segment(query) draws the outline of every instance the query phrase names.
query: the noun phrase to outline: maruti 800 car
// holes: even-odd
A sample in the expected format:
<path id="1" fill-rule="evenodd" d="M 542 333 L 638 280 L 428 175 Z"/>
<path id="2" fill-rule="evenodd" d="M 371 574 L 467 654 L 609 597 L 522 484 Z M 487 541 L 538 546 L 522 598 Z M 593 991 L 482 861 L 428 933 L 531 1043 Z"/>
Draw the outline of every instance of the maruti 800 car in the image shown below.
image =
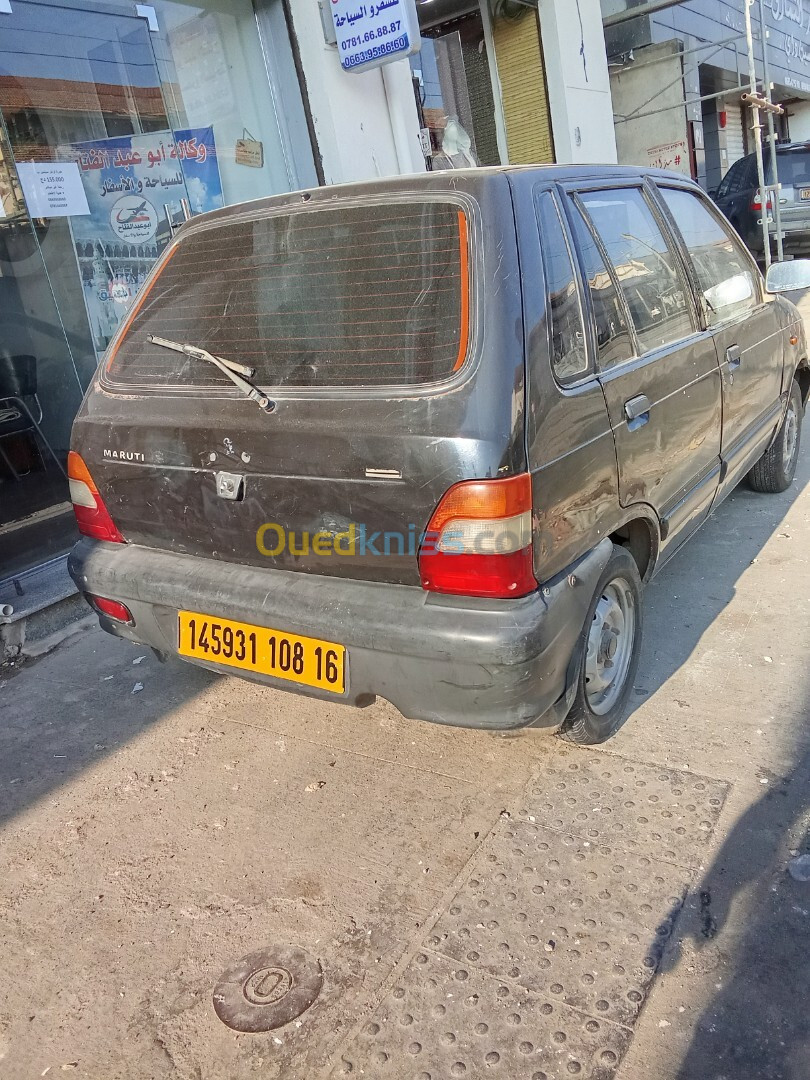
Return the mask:
<path id="1" fill-rule="evenodd" d="M 70 572 L 109 632 L 222 672 L 236 673 L 272 686 L 361 707 L 382 695 L 408 717 L 495 730 L 537 724 L 584 743 L 602 742 L 621 724 L 638 662 L 643 620 L 642 587 L 745 476 L 759 492 L 784 491 L 794 476 L 810 375 L 804 327 L 793 304 L 768 292 L 756 265 L 730 226 L 694 183 L 666 173 L 608 166 L 499 168 L 437 173 L 283 195 L 202 215 L 181 228 L 162 256 L 108 349 L 75 423 L 70 464 L 72 496 L 83 537 L 71 555 Z M 810 282 L 807 263 L 774 266 L 767 285 L 771 292 Z"/>

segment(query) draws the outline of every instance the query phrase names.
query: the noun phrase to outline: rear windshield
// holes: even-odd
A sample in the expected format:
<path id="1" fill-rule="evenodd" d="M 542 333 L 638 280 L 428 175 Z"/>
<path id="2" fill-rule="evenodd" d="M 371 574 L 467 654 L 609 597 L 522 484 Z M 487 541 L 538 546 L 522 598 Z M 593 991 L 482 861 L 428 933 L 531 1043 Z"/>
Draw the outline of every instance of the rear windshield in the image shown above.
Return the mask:
<path id="1" fill-rule="evenodd" d="M 164 387 L 231 385 L 214 366 L 149 343 L 151 334 L 197 346 L 255 369 L 255 382 L 265 386 L 328 387 L 411 385 L 445 379 L 461 366 L 467 352 L 469 291 L 466 218 L 457 205 L 435 201 L 414 201 L 296 212 L 210 228 L 183 239 L 152 285 L 120 343 L 110 351 L 109 376 L 113 384 Z"/>
<path id="2" fill-rule="evenodd" d="M 778 181 L 785 186 L 796 186 L 805 185 L 810 186 L 810 150 L 801 150 L 778 153 L 777 158 Z M 767 166 L 768 182 L 772 182 L 770 171 L 770 159 L 766 158 Z"/>

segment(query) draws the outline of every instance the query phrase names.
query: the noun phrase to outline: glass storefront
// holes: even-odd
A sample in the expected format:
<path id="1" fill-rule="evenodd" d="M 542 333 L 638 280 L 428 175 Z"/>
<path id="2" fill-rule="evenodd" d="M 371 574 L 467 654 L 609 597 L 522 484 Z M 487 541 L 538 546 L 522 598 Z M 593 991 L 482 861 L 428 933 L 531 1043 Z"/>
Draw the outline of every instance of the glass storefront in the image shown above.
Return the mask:
<path id="1" fill-rule="evenodd" d="M 99 359 L 155 259 L 184 219 L 204 210 L 317 183 L 310 145 L 289 124 L 303 109 L 288 42 L 279 40 L 278 27 L 284 25 L 280 0 L 203 0 L 199 5 L 163 0 L 145 6 L 119 0 L 97 3 L 74 0 L 10 0 L 10 12 L 0 11 L 0 516 L 0 580 L 67 549 L 74 536 L 64 470 L 72 419 Z"/>
<path id="2" fill-rule="evenodd" d="M 420 52 L 410 57 L 411 67 L 417 82 L 423 122 L 431 135 L 431 169 L 447 169 L 500 164 L 495 121 L 495 101 L 482 13 L 478 5 L 467 0 L 423 0 L 418 7 L 422 44 Z"/>

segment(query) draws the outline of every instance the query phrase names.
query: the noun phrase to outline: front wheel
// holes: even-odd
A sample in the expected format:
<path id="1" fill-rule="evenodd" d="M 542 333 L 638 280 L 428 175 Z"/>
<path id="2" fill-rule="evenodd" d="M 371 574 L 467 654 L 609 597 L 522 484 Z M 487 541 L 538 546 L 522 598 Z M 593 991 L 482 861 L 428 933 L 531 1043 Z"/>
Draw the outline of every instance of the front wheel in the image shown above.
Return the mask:
<path id="1" fill-rule="evenodd" d="M 639 661 L 642 633 L 642 586 L 636 562 L 626 549 L 614 546 L 613 553 L 601 576 L 586 618 L 581 645 L 582 656 L 574 701 L 561 731 L 562 736 L 573 742 L 586 745 L 598 744 L 609 738 L 621 724 Z"/>
<path id="2" fill-rule="evenodd" d="M 766 493 L 779 493 L 785 491 L 791 484 L 795 475 L 800 447 L 802 408 L 801 392 L 798 383 L 794 380 L 791 385 L 786 412 L 776 438 L 770 447 L 749 472 L 748 477 L 749 486 L 755 491 Z"/>

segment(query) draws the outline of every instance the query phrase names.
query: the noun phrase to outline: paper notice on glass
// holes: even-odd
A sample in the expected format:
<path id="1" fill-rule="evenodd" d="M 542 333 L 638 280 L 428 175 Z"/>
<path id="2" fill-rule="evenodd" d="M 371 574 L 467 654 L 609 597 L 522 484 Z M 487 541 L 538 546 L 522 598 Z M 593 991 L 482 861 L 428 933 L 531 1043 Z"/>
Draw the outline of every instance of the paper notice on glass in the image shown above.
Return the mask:
<path id="1" fill-rule="evenodd" d="M 34 218 L 44 218 L 89 215 L 90 212 L 78 164 L 74 162 L 22 162 L 16 166 L 30 216 Z"/>

